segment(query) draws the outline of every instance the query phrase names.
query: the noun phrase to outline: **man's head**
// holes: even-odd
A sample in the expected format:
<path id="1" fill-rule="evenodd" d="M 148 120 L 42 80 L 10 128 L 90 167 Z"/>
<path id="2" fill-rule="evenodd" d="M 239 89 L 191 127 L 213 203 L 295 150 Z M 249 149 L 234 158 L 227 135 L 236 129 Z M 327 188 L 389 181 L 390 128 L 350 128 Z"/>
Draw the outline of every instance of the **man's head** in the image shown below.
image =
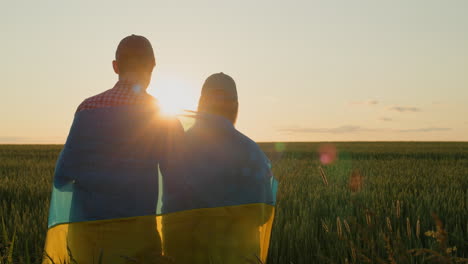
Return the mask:
<path id="1" fill-rule="evenodd" d="M 198 111 L 223 116 L 228 119 L 234 124 L 236 122 L 238 111 L 238 99 L 236 85 L 233 79 L 229 76 L 221 72 L 212 75 L 207 78 L 202 88 L 201 94 L 198 107 Z"/>
<path id="2" fill-rule="evenodd" d="M 134 35 L 130 35 L 121 40 L 117 48 L 113 65 L 114 71 L 118 74 L 120 79 L 129 79 L 140 82 L 145 88 L 149 83 L 153 69 L 155 66 L 155 58 L 152 46 L 148 39 L 142 36 Z"/>

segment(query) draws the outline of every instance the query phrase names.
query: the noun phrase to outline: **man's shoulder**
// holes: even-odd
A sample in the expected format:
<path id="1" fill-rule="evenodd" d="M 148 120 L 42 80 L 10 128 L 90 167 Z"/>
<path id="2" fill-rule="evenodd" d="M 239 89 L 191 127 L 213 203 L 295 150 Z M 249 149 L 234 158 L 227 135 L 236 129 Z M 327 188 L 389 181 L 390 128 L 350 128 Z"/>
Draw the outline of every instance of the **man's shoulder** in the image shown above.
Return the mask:
<path id="1" fill-rule="evenodd" d="M 133 94 L 122 93 L 113 89 L 108 89 L 108 90 L 93 96 L 85 99 L 77 108 L 76 112 L 79 112 L 83 110 L 108 107 L 127 105 L 137 105 L 141 104 L 145 105 L 149 105 L 157 109 L 157 100 L 151 95 L 145 92 L 137 96 Z"/>
<path id="2" fill-rule="evenodd" d="M 112 89 L 109 89 L 105 91 L 93 96 L 87 98 L 81 102 L 76 111 L 77 112 L 79 112 L 83 110 L 95 108 L 98 106 L 98 102 L 101 102 L 111 90 Z"/>

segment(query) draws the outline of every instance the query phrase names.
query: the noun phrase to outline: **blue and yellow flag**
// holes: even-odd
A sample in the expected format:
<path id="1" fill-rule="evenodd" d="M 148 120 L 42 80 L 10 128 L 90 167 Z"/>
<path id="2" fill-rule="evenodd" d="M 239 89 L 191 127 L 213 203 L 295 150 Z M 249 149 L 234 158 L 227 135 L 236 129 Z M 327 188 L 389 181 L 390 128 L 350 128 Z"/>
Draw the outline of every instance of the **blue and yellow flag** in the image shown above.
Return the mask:
<path id="1" fill-rule="evenodd" d="M 51 201 L 45 251 L 44 263 L 250 263 L 254 260 L 266 261 L 273 219 L 277 184 L 271 173 L 268 160 L 255 144 L 223 121 L 209 117 L 198 120 L 192 128 L 184 134 L 180 124 L 161 118 L 154 109 L 134 105 L 84 110 L 77 113 L 65 145 L 57 162 Z"/>

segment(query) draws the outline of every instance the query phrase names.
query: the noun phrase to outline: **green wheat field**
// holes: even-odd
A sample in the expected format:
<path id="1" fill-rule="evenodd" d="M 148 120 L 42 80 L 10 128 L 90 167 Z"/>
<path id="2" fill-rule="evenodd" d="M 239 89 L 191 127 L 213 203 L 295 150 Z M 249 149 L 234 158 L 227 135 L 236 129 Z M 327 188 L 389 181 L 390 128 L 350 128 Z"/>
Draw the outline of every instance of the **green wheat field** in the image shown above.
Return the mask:
<path id="1" fill-rule="evenodd" d="M 277 197 L 276 215 L 272 234 L 268 263 L 446 263 L 468 263 L 468 143 L 382 142 L 329 143 L 336 147 L 338 156 L 334 163 L 327 165 L 321 164 L 317 152 L 322 143 L 259 143 L 272 162 L 273 171 L 280 184 Z M 47 218 L 52 180 L 55 163 L 62 145 L 0 145 L 0 263 L 40 263 L 47 226 Z"/>

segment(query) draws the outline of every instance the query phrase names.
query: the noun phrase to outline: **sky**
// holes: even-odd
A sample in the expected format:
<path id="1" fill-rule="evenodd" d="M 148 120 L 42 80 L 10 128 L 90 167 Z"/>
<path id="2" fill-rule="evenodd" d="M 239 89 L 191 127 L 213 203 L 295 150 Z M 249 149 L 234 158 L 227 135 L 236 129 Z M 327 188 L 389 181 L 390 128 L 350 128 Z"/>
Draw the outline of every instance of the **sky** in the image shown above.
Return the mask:
<path id="1" fill-rule="evenodd" d="M 119 40 L 131 34 L 145 35 L 152 43 L 157 62 L 148 92 L 158 98 L 162 105 L 195 110 L 203 81 L 216 71 L 228 74 L 236 80 L 239 96 L 239 115 L 236 128 L 256 141 L 468 141 L 468 1 L 397 0 L 387 1 L 365 0 L 281 1 L 245 0 L 227 1 L 114 1 L 29 1 L 0 1 L 0 90 L 0 143 L 64 143 L 78 105 L 85 99 L 113 87 L 117 79 L 111 65 Z"/>

